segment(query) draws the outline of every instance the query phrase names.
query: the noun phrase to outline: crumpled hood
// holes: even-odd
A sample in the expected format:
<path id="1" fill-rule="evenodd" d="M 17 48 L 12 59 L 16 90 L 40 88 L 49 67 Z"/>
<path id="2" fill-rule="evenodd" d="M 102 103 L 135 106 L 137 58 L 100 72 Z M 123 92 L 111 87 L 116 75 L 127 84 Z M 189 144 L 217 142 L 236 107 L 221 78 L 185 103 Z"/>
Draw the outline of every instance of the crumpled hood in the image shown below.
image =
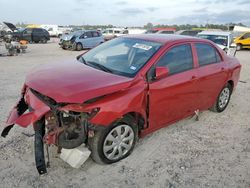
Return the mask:
<path id="1" fill-rule="evenodd" d="M 67 41 L 71 40 L 71 38 L 75 35 L 69 34 L 66 34 L 62 35 L 61 39 Z"/>
<path id="2" fill-rule="evenodd" d="M 42 94 L 51 98 L 58 102 L 73 103 L 82 103 L 87 100 L 97 97 L 113 93 L 126 88 L 130 86 L 132 79 L 109 73 L 88 66 L 75 60 L 70 62 L 64 62 L 45 64 L 34 69 L 27 75 L 25 83 L 27 86 L 41 93 Z"/>

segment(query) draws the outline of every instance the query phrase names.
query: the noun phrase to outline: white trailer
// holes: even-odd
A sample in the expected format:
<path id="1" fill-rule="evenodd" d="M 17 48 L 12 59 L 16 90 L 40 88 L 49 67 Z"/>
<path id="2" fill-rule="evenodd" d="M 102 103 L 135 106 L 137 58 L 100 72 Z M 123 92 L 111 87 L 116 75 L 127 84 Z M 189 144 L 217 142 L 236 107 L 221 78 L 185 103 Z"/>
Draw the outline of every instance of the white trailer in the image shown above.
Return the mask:
<path id="1" fill-rule="evenodd" d="M 72 28 L 66 27 L 55 25 L 44 25 L 46 24 L 40 26 L 45 29 L 49 32 L 49 33 L 51 37 L 60 37 L 64 34 L 68 33 L 72 30 L 70 29 Z"/>

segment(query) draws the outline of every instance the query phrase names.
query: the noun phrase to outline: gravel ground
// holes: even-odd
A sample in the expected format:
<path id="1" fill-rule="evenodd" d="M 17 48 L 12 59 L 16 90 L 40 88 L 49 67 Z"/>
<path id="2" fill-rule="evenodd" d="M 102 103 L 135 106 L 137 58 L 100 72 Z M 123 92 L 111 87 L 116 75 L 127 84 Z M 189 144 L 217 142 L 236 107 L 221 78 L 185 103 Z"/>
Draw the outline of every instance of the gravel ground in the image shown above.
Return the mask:
<path id="1" fill-rule="evenodd" d="M 85 187 L 169 187 L 250 187 L 250 67 L 250 50 L 239 51 L 237 56 L 243 66 L 239 83 L 228 107 L 224 112 L 219 114 L 208 111 L 202 112 L 199 121 L 195 121 L 194 118 L 186 119 L 160 130 L 140 140 L 131 156 L 115 164 L 109 165 L 100 165 L 95 163 L 90 159 L 79 169 L 74 169 L 57 157 L 55 153 L 56 147 L 49 147 L 52 152 L 51 161 L 51 168 L 48 169 L 48 174 L 40 177 L 35 169 L 33 142 L 33 137 L 26 136 L 22 133 L 33 133 L 32 127 L 25 129 L 15 126 L 7 138 L 0 138 L 0 187 L 6 188 L 11 187 L 73 187 Z M 51 42 L 47 44 L 30 44 L 27 53 L 12 57 L 0 57 L 0 115 L 1 132 L 10 109 L 16 102 L 26 75 L 32 68 L 40 64 L 64 60 L 73 58 L 80 53 L 78 52 L 65 51 L 59 48 L 56 43 Z"/>

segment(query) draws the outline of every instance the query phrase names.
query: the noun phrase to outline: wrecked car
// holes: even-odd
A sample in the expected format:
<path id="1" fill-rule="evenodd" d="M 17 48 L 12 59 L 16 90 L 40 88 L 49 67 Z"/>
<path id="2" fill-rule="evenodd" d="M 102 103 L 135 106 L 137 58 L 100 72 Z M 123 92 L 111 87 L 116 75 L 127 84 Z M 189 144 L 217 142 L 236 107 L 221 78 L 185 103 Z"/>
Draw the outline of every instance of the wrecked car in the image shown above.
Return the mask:
<path id="1" fill-rule="evenodd" d="M 241 66 L 236 58 L 228 56 L 211 41 L 197 38 L 175 35 L 142 34 L 123 36 L 106 42 L 78 56 L 76 61 L 68 62 L 62 62 L 42 65 L 34 69 L 27 76 L 18 102 L 9 115 L 6 126 L 1 133 L 3 137 L 7 136 L 12 127 L 17 124 L 25 128 L 33 124 L 35 135 L 35 152 L 36 166 L 40 174 L 46 173 L 46 168 L 44 156 L 44 145 L 55 145 L 59 148 L 72 149 L 84 144 L 90 149 L 92 159 L 98 163 L 113 163 L 125 158 L 130 155 L 138 138 L 146 135 L 179 120 L 193 115 L 199 111 L 210 109 L 216 112 L 223 112 L 228 105 L 232 93 L 236 87 L 240 74 Z"/>
<path id="2" fill-rule="evenodd" d="M 82 31 L 78 31 L 71 33 L 73 34 L 65 35 L 60 39 L 59 45 L 64 49 L 68 49 L 80 51 L 80 50 L 92 48 L 104 42 L 104 39 L 101 33 L 96 30 L 80 30 Z"/>

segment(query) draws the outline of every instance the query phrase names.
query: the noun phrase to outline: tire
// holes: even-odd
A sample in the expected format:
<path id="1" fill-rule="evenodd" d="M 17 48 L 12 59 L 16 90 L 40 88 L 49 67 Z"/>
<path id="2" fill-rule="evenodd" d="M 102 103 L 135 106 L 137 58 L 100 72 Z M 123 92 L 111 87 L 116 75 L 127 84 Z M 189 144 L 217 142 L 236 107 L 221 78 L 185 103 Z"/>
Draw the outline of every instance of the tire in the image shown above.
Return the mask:
<path id="1" fill-rule="evenodd" d="M 242 45 L 241 44 L 237 44 L 236 47 L 237 52 L 238 51 L 242 50 Z"/>
<path id="2" fill-rule="evenodd" d="M 78 51 L 80 51 L 84 48 L 83 47 L 81 43 L 77 43 L 76 46 L 76 50 Z"/>
<path id="3" fill-rule="evenodd" d="M 106 128 L 101 130 L 95 131 L 95 134 L 93 138 L 89 138 L 88 143 L 89 147 L 91 151 L 91 156 L 94 161 L 100 164 L 109 164 L 117 162 L 125 158 L 130 155 L 134 148 L 136 142 L 138 138 L 138 126 L 133 123 L 130 119 L 125 118 L 125 119 L 113 124 L 110 126 Z M 118 134 L 117 130 L 121 130 L 121 135 L 119 136 L 124 136 L 123 139 L 125 141 L 119 140 Z M 125 130 L 127 130 L 127 134 L 123 135 L 122 133 L 125 133 Z M 110 138 L 114 139 L 112 142 Z M 124 145 L 125 143 L 126 147 Z M 113 134 L 116 133 L 115 135 Z M 113 146 L 110 145 L 115 145 Z"/>
<path id="4" fill-rule="evenodd" d="M 212 108 L 209 109 L 214 112 L 218 112 L 219 113 L 224 111 L 228 105 L 231 97 L 232 91 L 232 87 L 229 83 L 227 84 L 226 84 L 220 92 L 217 98 L 215 103 Z"/>
<path id="5" fill-rule="evenodd" d="M 46 38 L 42 38 L 41 41 L 41 43 L 45 44 L 46 42 L 47 44 L 47 39 Z"/>

